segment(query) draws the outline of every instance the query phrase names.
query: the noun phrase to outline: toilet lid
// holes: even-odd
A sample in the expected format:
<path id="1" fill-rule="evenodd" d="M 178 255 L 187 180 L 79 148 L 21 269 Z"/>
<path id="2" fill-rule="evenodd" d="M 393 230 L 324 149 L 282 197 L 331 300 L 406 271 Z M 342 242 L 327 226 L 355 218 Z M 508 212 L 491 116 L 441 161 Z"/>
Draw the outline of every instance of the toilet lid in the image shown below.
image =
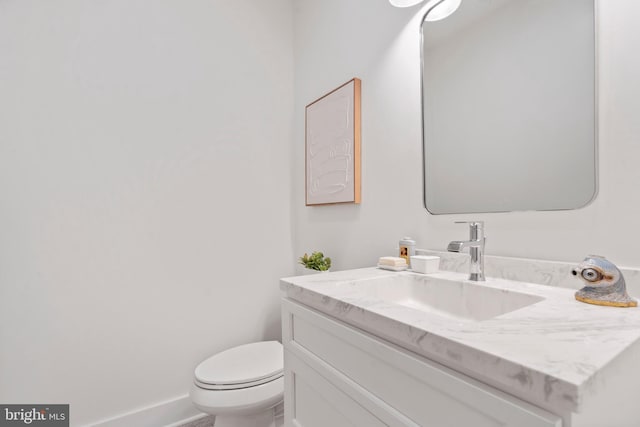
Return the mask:
<path id="1" fill-rule="evenodd" d="M 196 382 L 213 385 L 225 385 L 250 386 L 272 380 L 282 375 L 283 369 L 283 347 L 278 341 L 265 341 L 238 346 L 219 353 L 207 359 L 198 365 L 195 370 L 195 376 Z"/>

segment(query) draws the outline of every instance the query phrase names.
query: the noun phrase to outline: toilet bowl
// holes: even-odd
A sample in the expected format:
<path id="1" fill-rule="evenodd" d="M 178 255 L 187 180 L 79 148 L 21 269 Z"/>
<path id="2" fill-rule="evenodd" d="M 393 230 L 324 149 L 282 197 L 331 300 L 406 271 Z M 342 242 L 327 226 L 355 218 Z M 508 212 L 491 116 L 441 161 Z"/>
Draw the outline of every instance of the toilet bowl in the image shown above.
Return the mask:
<path id="1" fill-rule="evenodd" d="M 282 424 L 282 406 L 284 389 L 283 366 L 283 347 L 278 341 L 265 341 L 238 346 L 217 354 L 205 360 L 196 367 L 190 393 L 193 404 L 202 411 L 216 416 L 214 427 L 276 427 Z"/>

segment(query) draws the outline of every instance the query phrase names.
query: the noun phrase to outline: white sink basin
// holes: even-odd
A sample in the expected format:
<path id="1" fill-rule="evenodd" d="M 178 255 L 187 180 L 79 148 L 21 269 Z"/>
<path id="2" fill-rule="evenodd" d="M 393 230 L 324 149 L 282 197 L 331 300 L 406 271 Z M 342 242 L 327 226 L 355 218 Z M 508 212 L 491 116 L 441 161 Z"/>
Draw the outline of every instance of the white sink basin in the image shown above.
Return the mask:
<path id="1" fill-rule="evenodd" d="M 357 281 L 357 285 L 367 297 L 378 299 L 387 303 L 392 303 L 430 313 L 466 321 L 478 321 L 487 320 L 522 308 L 544 300 L 544 297 L 483 285 L 484 282 L 459 281 L 409 273 L 405 273 L 389 277 L 381 277 L 361 280 Z"/>

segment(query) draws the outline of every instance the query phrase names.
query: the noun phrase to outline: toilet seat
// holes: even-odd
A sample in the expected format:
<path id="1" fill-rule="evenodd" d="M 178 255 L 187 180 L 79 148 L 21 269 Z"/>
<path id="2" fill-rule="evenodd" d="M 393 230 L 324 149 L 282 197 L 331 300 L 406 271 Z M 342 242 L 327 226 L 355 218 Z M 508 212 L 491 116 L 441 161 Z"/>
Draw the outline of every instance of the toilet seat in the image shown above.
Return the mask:
<path id="1" fill-rule="evenodd" d="M 275 374 L 256 381 L 252 381 L 244 383 L 228 384 L 213 384 L 202 382 L 196 379 L 194 382 L 199 387 L 209 390 L 233 390 L 247 388 L 256 386 L 264 384 L 275 380 L 284 376 L 282 371 Z"/>
<path id="2" fill-rule="evenodd" d="M 198 365 L 195 370 L 195 382 L 199 387 L 210 390 L 232 390 L 253 387 L 273 381 L 283 376 L 283 347 L 278 341 L 268 341 L 247 344 L 232 348 L 217 354 L 207 359 Z"/>

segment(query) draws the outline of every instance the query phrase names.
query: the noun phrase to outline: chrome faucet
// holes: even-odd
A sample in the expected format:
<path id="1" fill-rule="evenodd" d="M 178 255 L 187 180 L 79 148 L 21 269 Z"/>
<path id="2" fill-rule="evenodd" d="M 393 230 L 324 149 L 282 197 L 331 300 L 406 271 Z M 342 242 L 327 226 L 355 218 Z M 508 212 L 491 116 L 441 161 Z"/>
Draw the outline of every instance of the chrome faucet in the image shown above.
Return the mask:
<path id="1" fill-rule="evenodd" d="M 468 223 L 470 227 L 470 240 L 466 241 L 453 241 L 449 243 L 447 250 L 450 252 L 460 252 L 469 247 L 471 260 L 470 263 L 470 273 L 469 280 L 476 281 L 485 281 L 484 270 L 484 251 L 486 238 L 484 234 L 484 221 L 474 221 L 470 222 L 464 221 L 457 221 L 454 223 Z"/>

